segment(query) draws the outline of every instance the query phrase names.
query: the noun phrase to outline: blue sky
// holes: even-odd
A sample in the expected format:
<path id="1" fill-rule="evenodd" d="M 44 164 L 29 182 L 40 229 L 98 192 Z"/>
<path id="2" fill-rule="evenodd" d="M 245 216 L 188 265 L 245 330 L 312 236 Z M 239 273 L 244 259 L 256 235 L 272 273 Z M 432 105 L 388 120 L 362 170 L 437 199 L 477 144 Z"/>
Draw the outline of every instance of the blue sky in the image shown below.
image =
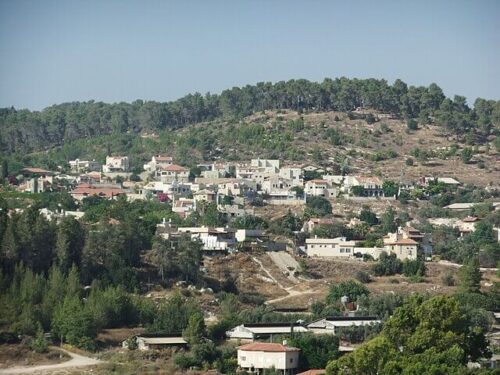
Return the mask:
<path id="1" fill-rule="evenodd" d="M 49 105 L 71 101 L 97 100 L 106 102 L 131 101 L 138 99 L 165 101 L 175 99 L 190 92 L 217 93 L 226 88 L 264 81 L 275 81 L 302 78 L 319 81 L 326 77 L 386 78 L 391 83 L 398 77 L 413 85 L 427 85 L 434 81 L 449 95 L 462 94 L 472 102 L 477 96 L 500 100 L 500 0 L 370 1 L 269 0 L 181 1 L 73 0 L 0 0 L 0 107 L 12 106 L 39 110 Z"/>

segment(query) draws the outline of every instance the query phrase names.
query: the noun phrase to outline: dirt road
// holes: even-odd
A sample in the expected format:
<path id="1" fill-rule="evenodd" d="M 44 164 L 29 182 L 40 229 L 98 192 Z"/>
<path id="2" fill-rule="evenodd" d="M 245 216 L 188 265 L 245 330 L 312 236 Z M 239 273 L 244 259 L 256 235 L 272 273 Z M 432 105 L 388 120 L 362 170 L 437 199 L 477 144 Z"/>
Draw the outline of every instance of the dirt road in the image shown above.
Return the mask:
<path id="1" fill-rule="evenodd" d="M 297 278 L 294 275 L 294 271 L 300 269 L 298 262 L 288 253 L 284 251 L 279 251 L 277 252 L 269 252 L 267 253 L 273 261 L 280 269 L 284 273 L 288 273 L 288 278 L 294 282 L 298 282 Z"/>
<path id="2" fill-rule="evenodd" d="M 67 354 L 72 358 L 67 361 L 62 363 L 49 365 L 29 366 L 19 366 L 0 370 L 0 375 L 21 374 L 49 374 L 57 372 L 57 374 L 65 374 L 64 370 L 79 368 L 89 366 L 105 363 L 104 361 L 98 360 L 93 358 L 87 357 L 59 348 L 54 348 L 61 351 Z"/>

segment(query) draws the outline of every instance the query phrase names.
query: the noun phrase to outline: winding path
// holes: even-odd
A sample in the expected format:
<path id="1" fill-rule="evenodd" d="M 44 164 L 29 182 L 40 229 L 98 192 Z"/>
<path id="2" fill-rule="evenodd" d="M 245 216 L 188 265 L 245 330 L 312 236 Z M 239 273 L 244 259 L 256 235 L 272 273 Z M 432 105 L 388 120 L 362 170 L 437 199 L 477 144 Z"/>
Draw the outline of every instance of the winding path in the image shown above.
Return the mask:
<path id="1" fill-rule="evenodd" d="M 265 304 L 270 304 L 284 300 L 296 296 L 306 294 L 311 294 L 315 292 L 313 289 L 308 289 L 303 291 L 299 291 L 293 290 L 297 285 L 292 286 L 288 287 L 284 287 L 272 274 L 271 271 L 266 268 L 265 267 L 260 260 L 255 257 L 252 257 L 253 260 L 260 265 L 261 269 L 267 274 L 269 278 L 275 282 L 279 287 L 287 293 L 287 295 L 270 300 L 266 301 Z"/>
<path id="2" fill-rule="evenodd" d="M 43 374 L 47 374 L 61 370 L 78 368 L 101 364 L 106 362 L 74 353 L 61 348 L 54 348 L 65 353 L 71 357 L 71 359 L 65 362 L 51 365 L 19 366 L 9 368 L 5 369 L 0 369 L 0 375 L 21 374 L 39 373 Z"/>

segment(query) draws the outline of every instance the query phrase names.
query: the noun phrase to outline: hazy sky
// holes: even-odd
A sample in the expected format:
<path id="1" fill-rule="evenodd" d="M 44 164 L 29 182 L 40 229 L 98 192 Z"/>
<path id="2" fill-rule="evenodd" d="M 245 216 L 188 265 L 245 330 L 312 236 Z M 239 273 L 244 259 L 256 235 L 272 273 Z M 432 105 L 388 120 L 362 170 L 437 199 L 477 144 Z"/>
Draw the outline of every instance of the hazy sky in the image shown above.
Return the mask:
<path id="1" fill-rule="evenodd" d="M 195 91 L 217 93 L 226 88 L 264 81 L 275 81 L 302 78 L 319 81 L 326 77 L 386 78 L 391 83 L 398 77 L 410 84 L 425 85 L 435 81 L 448 95 L 461 94 L 473 101 L 477 96 L 500 100 L 500 0 L 364 1 L 326 1 L 305 0 L 301 1 L 257 0 L 193 1 L 59 0 L 0 0 L 0 107 L 13 106 L 20 108 L 40 109 L 53 104 L 70 101 L 98 100 L 107 102 L 130 101 L 137 99 L 168 101 Z"/>

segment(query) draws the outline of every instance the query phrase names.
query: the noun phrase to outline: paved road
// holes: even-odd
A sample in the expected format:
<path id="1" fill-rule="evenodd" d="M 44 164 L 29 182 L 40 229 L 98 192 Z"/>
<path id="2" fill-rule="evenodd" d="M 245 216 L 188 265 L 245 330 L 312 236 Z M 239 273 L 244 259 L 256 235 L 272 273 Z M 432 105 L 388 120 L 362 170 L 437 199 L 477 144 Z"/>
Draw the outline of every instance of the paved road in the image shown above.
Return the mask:
<path id="1" fill-rule="evenodd" d="M 22 366 L 14 367 L 7 369 L 0 369 L 0 375 L 15 374 L 34 374 L 32 373 L 48 374 L 56 372 L 59 374 L 64 372 L 58 371 L 61 370 L 79 368 L 89 366 L 96 365 L 104 363 L 104 361 L 98 360 L 93 358 L 87 357 L 65 350 L 61 348 L 56 348 L 56 349 L 64 352 L 69 355 L 71 359 L 65 362 L 56 364 L 49 365 L 29 366 Z"/>

